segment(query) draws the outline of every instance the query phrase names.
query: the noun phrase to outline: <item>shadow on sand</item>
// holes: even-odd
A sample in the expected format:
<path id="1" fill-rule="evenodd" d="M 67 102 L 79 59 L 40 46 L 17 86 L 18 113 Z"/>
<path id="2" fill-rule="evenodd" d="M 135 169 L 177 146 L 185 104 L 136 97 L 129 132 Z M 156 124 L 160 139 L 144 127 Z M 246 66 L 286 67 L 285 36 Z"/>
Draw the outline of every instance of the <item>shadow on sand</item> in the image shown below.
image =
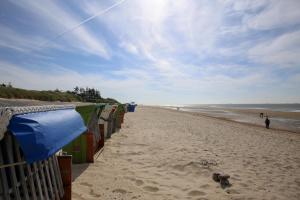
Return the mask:
<path id="1" fill-rule="evenodd" d="M 82 164 L 72 164 L 72 182 L 76 180 L 88 167 L 91 164 L 89 163 L 84 163 Z"/>

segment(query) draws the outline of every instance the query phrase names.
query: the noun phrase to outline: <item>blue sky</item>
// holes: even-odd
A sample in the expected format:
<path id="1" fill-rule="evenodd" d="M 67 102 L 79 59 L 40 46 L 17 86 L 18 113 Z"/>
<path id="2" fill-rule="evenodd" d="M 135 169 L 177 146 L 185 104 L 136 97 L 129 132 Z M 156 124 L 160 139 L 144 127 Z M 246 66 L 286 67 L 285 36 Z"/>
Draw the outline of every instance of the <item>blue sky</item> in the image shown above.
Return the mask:
<path id="1" fill-rule="evenodd" d="M 145 104 L 234 103 L 259 103 L 300 102 L 300 0 L 175 0 L 127 0 L 123 1 L 109 0 L 72 0 L 66 1 L 52 0 L 2 0 L 0 4 L 0 82 L 10 82 L 17 87 L 32 89 L 57 89 L 70 90 L 77 85 L 83 87 L 89 86 L 99 89 L 104 97 L 112 97 L 124 102 L 133 101 Z M 95 18 L 73 30 L 69 31 L 86 19 L 98 14 Z M 102 12 L 114 5 L 117 5 L 106 12 Z M 67 31 L 63 36 L 57 36 Z"/>

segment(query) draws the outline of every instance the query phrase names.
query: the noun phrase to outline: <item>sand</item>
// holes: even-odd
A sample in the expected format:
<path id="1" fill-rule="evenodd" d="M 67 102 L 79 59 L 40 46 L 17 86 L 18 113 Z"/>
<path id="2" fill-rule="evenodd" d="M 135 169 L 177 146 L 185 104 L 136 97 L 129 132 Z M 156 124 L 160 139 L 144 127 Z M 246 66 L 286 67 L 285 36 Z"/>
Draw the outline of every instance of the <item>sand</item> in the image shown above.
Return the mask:
<path id="1" fill-rule="evenodd" d="M 145 199 L 153 200 L 182 199 L 272 199 L 300 199 L 300 134 L 275 130 L 233 122 L 171 110 L 149 107 L 138 107 L 136 113 L 126 113 L 124 127 L 105 143 L 105 148 L 100 156 L 96 159 L 94 164 L 73 165 L 73 199 Z M 212 180 L 213 172 L 222 172 L 230 175 L 231 187 L 222 189 L 218 183 Z"/>

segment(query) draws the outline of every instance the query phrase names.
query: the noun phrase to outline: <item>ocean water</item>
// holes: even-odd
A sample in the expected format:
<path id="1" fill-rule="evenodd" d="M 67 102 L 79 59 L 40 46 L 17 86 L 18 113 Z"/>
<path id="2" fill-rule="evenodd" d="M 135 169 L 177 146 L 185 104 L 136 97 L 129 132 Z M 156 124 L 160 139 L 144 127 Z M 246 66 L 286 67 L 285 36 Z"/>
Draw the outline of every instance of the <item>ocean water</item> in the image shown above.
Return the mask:
<path id="1" fill-rule="evenodd" d="M 178 109 L 184 111 L 202 113 L 202 114 L 215 117 L 228 119 L 234 121 L 262 126 L 265 126 L 264 122 L 265 118 L 260 118 L 259 115 L 260 112 L 268 113 L 269 117 L 271 121 L 271 128 L 275 129 L 279 129 L 291 131 L 300 133 L 300 104 L 194 104 L 192 105 L 168 106 L 166 107 L 173 109 Z"/>
<path id="2" fill-rule="evenodd" d="M 226 109 L 262 109 L 274 111 L 293 112 L 300 112 L 300 104 L 192 104 L 188 105 L 185 105 L 179 106 L 183 108 L 202 109 L 211 109 L 215 108 Z"/>

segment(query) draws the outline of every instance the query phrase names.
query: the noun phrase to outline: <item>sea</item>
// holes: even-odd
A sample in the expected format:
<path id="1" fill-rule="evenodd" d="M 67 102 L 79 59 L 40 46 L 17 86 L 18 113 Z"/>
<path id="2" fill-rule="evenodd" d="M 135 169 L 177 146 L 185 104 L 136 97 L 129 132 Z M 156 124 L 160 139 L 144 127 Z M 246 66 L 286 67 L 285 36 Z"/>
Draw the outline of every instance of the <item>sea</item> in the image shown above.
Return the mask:
<path id="1" fill-rule="evenodd" d="M 296 103 L 297 104 L 197 104 L 175 105 L 168 105 L 163 107 L 171 109 L 179 110 L 183 111 L 199 113 L 204 115 L 209 116 L 226 119 L 243 123 L 252 124 L 260 126 L 265 126 L 265 118 L 267 114 L 271 122 L 270 129 L 277 129 L 300 133 L 300 104 Z M 263 118 L 260 117 L 260 113 L 265 113 Z"/>

